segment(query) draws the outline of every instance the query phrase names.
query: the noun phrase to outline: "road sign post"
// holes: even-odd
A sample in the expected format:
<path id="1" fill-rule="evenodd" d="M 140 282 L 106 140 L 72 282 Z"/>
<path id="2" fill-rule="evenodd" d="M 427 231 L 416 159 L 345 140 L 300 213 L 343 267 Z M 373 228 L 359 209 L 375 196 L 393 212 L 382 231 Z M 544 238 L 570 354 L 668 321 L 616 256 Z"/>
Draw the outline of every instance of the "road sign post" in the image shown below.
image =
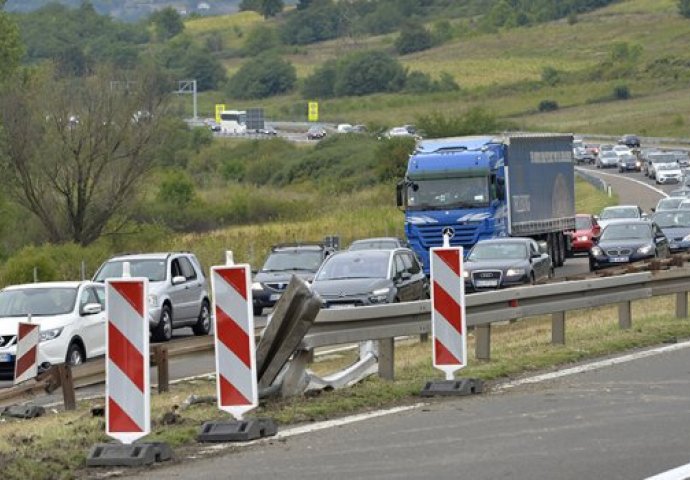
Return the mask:
<path id="1" fill-rule="evenodd" d="M 39 325 L 30 323 L 32 318 L 29 316 L 29 323 L 21 322 L 18 325 L 18 331 L 16 353 L 15 372 L 14 383 L 15 385 L 36 377 L 38 368 L 37 358 L 38 354 L 39 332 Z"/>
<path id="2" fill-rule="evenodd" d="M 87 466 L 111 466 L 115 465 L 134 466 L 150 464 L 158 460 L 165 460 L 172 457 L 168 445 L 157 443 L 132 443 L 150 434 L 150 370 L 148 304 L 148 278 L 128 278 L 129 268 L 126 264 L 123 268 L 124 278 L 110 279 L 106 281 L 106 308 L 107 312 L 106 333 L 106 434 L 122 443 L 118 444 L 101 444 L 93 447 L 87 459 Z"/>
<path id="3" fill-rule="evenodd" d="M 264 436 L 274 435 L 277 431 L 275 424 L 271 419 L 244 419 L 244 414 L 258 406 L 258 394 L 251 282 L 249 264 L 233 265 L 232 256 L 226 253 L 227 265 L 211 267 L 211 283 L 213 294 L 213 309 L 215 321 L 215 346 L 218 408 L 231 414 L 235 420 L 230 422 L 207 421 L 202 428 L 197 440 L 204 442 L 248 441 Z"/>
<path id="4" fill-rule="evenodd" d="M 477 379 L 455 379 L 454 373 L 467 365 L 467 353 L 466 330 L 463 247 L 449 247 L 449 239 L 444 239 L 444 247 L 431 249 L 431 295 L 432 311 L 431 316 L 433 341 L 432 346 L 433 366 L 445 373 L 445 381 L 427 382 L 422 392 L 422 396 L 446 395 L 465 395 L 482 392 L 482 381 Z"/>

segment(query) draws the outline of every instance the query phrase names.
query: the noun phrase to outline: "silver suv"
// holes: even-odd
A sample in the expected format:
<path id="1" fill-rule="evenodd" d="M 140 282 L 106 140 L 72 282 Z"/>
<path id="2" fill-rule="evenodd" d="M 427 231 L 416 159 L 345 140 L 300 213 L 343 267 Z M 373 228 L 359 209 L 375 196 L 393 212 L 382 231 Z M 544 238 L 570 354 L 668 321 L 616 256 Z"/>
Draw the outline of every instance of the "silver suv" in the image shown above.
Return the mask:
<path id="1" fill-rule="evenodd" d="M 148 299 L 150 327 L 154 341 L 168 341 L 172 336 L 172 329 L 191 326 L 195 335 L 207 335 L 211 329 L 211 317 L 208 285 L 201 266 L 194 254 L 183 252 L 174 253 L 129 254 L 113 257 L 104 263 L 95 274 L 94 281 L 103 282 L 108 278 L 122 277 L 124 263 L 129 261 L 131 277 L 144 277 L 149 279 L 149 292 Z"/>

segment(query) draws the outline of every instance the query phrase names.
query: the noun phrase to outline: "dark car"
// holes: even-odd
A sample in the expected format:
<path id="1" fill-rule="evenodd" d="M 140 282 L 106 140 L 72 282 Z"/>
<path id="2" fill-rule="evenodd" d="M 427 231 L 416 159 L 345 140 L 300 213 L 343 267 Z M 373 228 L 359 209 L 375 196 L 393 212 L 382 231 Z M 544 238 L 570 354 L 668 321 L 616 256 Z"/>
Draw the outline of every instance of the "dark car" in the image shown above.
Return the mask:
<path id="1" fill-rule="evenodd" d="M 310 244 L 283 244 L 274 246 L 260 271 L 254 275 L 252 287 L 254 315 L 261 315 L 264 308 L 273 307 L 287 287 L 293 275 L 300 277 L 306 281 L 311 282 L 316 272 L 325 258 L 333 252 L 332 248 L 320 243 Z"/>
<path id="2" fill-rule="evenodd" d="M 675 252 L 686 251 L 690 249 L 690 210 L 670 210 L 668 211 L 662 211 L 655 213 L 652 220 L 657 224 L 669 241 L 669 247 L 671 252 Z"/>
<path id="3" fill-rule="evenodd" d="M 479 241 L 470 251 L 465 262 L 465 268 L 464 272 L 466 289 L 477 291 L 500 288 L 523 284 L 533 284 L 544 280 L 553 275 L 553 268 L 551 258 L 547 253 L 543 253 L 537 242 L 529 238 L 515 238 L 500 238 Z"/>
<path id="4" fill-rule="evenodd" d="M 627 135 L 623 135 L 619 140 L 618 143 L 622 145 L 625 145 L 631 148 L 640 148 L 640 140 L 638 136 L 637 135 L 629 134 L 625 134 Z"/>
<path id="5" fill-rule="evenodd" d="M 635 155 L 631 155 L 623 154 L 618 157 L 618 168 L 619 172 L 630 171 L 641 171 L 641 163 Z"/>
<path id="6" fill-rule="evenodd" d="M 650 258 L 670 256 L 670 249 L 668 239 L 656 223 L 645 220 L 618 220 L 607 225 L 602 232 L 596 245 L 591 248 L 589 256 L 590 269 L 595 270 L 606 266 L 617 265 Z"/>
<path id="7" fill-rule="evenodd" d="M 326 134 L 326 130 L 323 127 L 313 126 L 311 127 L 310 127 L 307 133 L 307 139 L 312 140 L 319 140 L 325 138 Z"/>
<path id="8" fill-rule="evenodd" d="M 321 296 L 324 308 L 343 308 L 428 299 L 429 286 L 427 278 L 413 252 L 405 247 L 391 250 L 360 250 L 339 252 L 332 255 L 325 261 L 317 273 L 312 286 L 313 290 Z"/>
<path id="9" fill-rule="evenodd" d="M 362 250 L 383 249 L 408 248 L 407 242 L 406 242 L 396 237 L 377 237 L 375 238 L 367 238 L 353 241 L 348 248 L 350 250 Z"/>
<path id="10" fill-rule="evenodd" d="M 570 234 L 571 238 L 571 251 L 574 253 L 588 253 L 591 248 L 594 244 L 595 239 L 600 235 L 601 229 L 595 217 L 590 214 L 576 214 L 576 230 Z"/>
<path id="11" fill-rule="evenodd" d="M 259 130 L 258 133 L 262 135 L 275 136 L 277 136 L 278 132 L 275 128 L 270 126 L 267 126 Z"/>

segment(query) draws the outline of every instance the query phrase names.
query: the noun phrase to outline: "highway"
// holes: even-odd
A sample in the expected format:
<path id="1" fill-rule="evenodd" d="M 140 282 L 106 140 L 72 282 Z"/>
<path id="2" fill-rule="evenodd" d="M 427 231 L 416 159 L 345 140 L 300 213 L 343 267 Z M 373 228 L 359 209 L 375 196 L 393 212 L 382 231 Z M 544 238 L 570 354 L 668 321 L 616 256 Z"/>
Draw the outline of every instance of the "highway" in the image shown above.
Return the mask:
<path id="1" fill-rule="evenodd" d="M 677 350 L 531 385 L 517 386 L 502 393 L 433 402 L 406 412 L 375 418 L 249 447 L 218 457 L 161 468 L 132 478 L 144 479 L 165 478 L 278 478 L 285 479 L 422 478 L 491 480 L 501 478 L 540 480 L 566 479 L 642 479 L 690 462 L 690 370 L 690 342 Z"/>

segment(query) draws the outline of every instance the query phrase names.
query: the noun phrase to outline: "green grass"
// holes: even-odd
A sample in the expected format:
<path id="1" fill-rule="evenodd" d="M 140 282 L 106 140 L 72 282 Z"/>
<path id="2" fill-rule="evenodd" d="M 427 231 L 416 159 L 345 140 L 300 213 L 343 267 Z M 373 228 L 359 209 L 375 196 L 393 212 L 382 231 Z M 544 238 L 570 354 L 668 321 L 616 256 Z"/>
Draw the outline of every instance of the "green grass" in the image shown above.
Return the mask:
<path id="1" fill-rule="evenodd" d="M 576 177 L 575 190 L 575 208 L 577 213 L 589 213 L 597 216 L 604 207 L 618 205 L 618 196 L 614 194 L 611 198 L 605 193 L 597 189 L 584 180 Z"/>

